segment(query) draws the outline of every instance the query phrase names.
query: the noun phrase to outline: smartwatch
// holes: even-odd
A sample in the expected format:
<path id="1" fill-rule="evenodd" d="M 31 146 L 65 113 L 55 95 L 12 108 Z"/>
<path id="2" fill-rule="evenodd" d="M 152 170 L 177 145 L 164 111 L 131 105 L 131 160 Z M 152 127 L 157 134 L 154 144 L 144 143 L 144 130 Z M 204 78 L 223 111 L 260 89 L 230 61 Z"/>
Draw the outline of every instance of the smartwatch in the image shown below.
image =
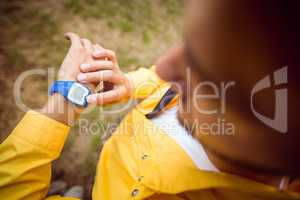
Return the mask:
<path id="1" fill-rule="evenodd" d="M 86 99 L 91 93 L 89 89 L 83 85 L 77 82 L 73 81 L 55 81 L 51 86 L 49 92 L 50 95 L 57 93 L 63 96 L 65 99 L 74 104 L 81 107 L 87 107 L 88 104 Z"/>

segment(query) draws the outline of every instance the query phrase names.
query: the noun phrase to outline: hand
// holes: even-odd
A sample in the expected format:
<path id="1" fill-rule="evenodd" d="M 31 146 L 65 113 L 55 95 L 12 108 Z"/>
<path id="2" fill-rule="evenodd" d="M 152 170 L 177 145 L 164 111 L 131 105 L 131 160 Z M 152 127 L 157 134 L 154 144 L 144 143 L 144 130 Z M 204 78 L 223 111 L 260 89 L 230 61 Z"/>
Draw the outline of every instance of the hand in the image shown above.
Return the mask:
<path id="1" fill-rule="evenodd" d="M 87 46 L 90 50 L 94 50 L 92 53 L 94 59 L 84 63 L 80 66 L 82 73 L 79 74 L 77 78 L 79 82 L 93 84 L 97 85 L 101 82 L 107 83 L 103 85 L 109 85 L 109 89 L 104 88 L 104 92 L 102 92 L 90 95 L 87 99 L 88 102 L 92 104 L 103 105 L 117 101 L 127 96 L 130 96 L 132 91 L 130 82 L 128 78 L 123 74 L 119 67 L 117 60 L 116 54 L 112 51 L 104 48 L 99 45 L 92 45 L 87 39 L 86 41 Z M 112 84 L 106 84 L 110 82 Z"/>
<path id="2" fill-rule="evenodd" d="M 86 47 L 85 49 L 86 42 L 80 38 L 77 34 L 73 33 L 67 33 L 66 36 L 71 42 L 71 46 L 60 68 L 58 75 L 58 80 L 65 80 L 76 81 L 77 77 L 80 72 L 80 65 L 85 62 L 92 60 L 93 58 L 90 51 Z M 82 111 L 82 109 L 78 108 L 67 101 L 66 101 L 64 97 L 59 94 L 53 94 L 49 99 L 47 103 L 44 107 L 40 112 L 53 119 L 57 121 L 61 122 L 65 124 L 72 125 L 76 119 Z M 91 89 L 93 89 L 91 85 Z"/>

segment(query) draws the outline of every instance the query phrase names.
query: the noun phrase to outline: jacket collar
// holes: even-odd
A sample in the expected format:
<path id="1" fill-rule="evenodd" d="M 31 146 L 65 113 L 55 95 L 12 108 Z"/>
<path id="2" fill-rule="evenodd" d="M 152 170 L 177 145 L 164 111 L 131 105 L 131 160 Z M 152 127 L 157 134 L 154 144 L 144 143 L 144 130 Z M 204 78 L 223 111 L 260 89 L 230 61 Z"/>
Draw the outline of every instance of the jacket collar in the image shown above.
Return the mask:
<path id="1" fill-rule="evenodd" d="M 157 90 L 139 104 L 137 105 L 136 110 L 137 110 L 143 114 L 143 115 L 151 117 L 156 114 L 164 110 L 174 106 L 177 105 L 178 101 L 178 95 L 174 94 L 176 93 L 171 90 L 171 84 L 169 83 L 163 83 L 165 84 L 161 84 Z"/>

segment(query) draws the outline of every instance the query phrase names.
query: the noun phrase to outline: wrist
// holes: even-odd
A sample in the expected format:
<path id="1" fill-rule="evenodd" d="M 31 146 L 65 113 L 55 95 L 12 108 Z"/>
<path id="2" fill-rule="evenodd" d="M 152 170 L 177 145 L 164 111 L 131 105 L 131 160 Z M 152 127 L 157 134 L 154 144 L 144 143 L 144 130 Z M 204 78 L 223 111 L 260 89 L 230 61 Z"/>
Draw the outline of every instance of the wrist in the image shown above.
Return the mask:
<path id="1" fill-rule="evenodd" d="M 68 73 L 69 74 L 65 73 L 65 71 L 61 69 L 60 69 L 58 73 L 57 80 L 60 81 L 76 81 L 77 73 L 70 73 L 72 74 Z"/>

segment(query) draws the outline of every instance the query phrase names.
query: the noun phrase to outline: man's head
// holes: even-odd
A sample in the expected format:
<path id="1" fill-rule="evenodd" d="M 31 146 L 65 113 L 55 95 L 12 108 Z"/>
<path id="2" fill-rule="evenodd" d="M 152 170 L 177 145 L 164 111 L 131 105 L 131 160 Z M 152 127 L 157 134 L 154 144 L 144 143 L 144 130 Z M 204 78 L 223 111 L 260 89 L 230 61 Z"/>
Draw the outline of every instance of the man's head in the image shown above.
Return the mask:
<path id="1" fill-rule="evenodd" d="M 175 83 L 179 88 L 181 96 L 179 118 L 184 125 L 189 128 L 194 136 L 201 141 L 210 155 L 229 162 L 233 166 L 260 173 L 268 173 L 276 175 L 300 176 L 300 169 L 300 138 L 298 116 L 300 96 L 298 90 L 300 72 L 299 67 L 299 41 L 298 36 L 300 32 L 297 21 L 300 15 L 297 11 L 297 1 L 291 1 L 275 0 L 271 1 L 251 0 L 240 1 L 236 0 L 188 0 L 187 5 L 187 11 L 185 29 L 185 39 L 182 45 L 175 48 L 157 62 L 157 71 L 160 76 L 167 81 Z M 258 82 L 267 76 L 273 77 L 273 73 L 288 66 L 288 131 L 284 134 L 265 124 L 253 114 L 253 109 L 273 120 L 276 105 L 275 91 L 285 86 L 271 87 L 262 90 L 253 96 L 253 102 L 251 102 L 251 93 Z M 213 134 L 208 130 L 219 130 Z"/>

